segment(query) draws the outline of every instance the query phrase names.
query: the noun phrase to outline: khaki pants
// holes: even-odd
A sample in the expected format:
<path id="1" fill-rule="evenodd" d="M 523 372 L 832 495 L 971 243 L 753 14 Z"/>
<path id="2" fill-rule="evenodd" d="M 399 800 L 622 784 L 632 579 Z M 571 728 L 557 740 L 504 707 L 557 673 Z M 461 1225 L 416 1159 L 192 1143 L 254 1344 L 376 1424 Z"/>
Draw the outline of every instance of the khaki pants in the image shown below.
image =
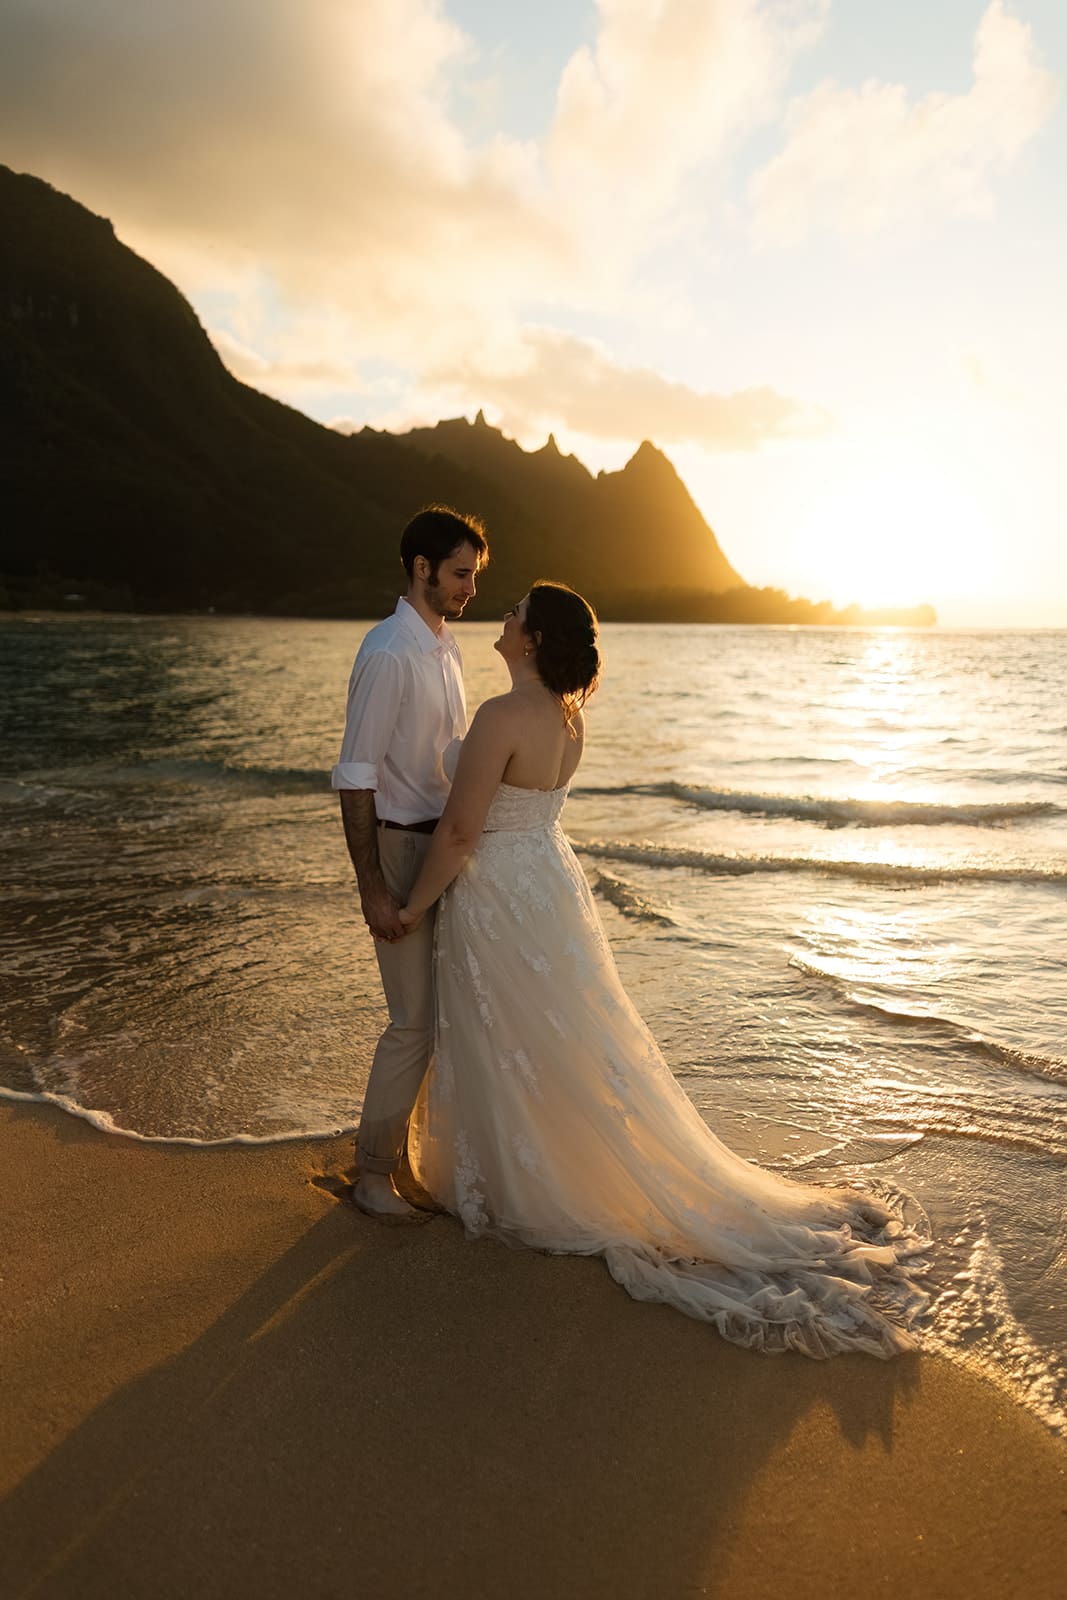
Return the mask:
<path id="1" fill-rule="evenodd" d="M 361 1172 L 392 1173 L 399 1169 L 405 1146 L 408 1122 L 432 1054 L 434 1031 L 433 964 L 434 909 L 427 914 L 415 932 L 394 943 L 378 940 L 375 945 L 390 1021 L 377 1046 L 370 1073 L 357 1138 L 357 1159 Z M 431 835 L 379 827 L 378 844 L 383 875 L 388 888 L 400 905 L 406 903 L 431 843 Z"/>

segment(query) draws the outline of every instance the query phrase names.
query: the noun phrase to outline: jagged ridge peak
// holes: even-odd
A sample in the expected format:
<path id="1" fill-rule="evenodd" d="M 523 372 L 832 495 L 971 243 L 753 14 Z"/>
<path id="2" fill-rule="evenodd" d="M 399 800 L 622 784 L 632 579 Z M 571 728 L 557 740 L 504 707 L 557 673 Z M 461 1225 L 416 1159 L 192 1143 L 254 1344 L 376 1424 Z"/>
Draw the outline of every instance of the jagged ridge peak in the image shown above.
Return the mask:
<path id="1" fill-rule="evenodd" d="M 675 468 L 667 456 L 649 440 L 644 439 L 623 469 L 624 473 L 640 472 L 645 473 L 655 472 L 660 474 L 667 473 L 674 479 L 678 476 Z"/>
<path id="2" fill-rule="evenodd" d="M 554 433 L 549 433 L 546 443 L 538 447 L 527 448 L 486 419 L 484 408 L 479 408 L 473 421 L 463 415 L 412 428 L 396 436 L 423 450 L 463 451 L 465 459 L 478 460 L 487 465 L 494 462 L 513 465 L 518 461 L 545 466 L 554 463 L 566 471 L 590 482 L 595 478 L 587 466 L 573 453 L 563 454 Z"/>

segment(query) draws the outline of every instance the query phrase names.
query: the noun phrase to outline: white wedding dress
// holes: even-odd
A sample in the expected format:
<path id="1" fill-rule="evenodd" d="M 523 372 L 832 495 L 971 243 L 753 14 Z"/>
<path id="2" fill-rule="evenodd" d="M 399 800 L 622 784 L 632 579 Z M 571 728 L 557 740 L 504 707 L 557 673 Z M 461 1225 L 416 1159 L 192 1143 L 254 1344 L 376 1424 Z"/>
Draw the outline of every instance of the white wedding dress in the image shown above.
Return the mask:
<path id="1" fill-rule="evenodd" d="M 712 1134 L 674 1078 L 622 986 L 585 877 L 559 823 L 567 788 L 544 792 L 500 784 L 478 846 L 438 907 L 435 958 L 437 1009 L 435 1058 L 412 1117 L 408 1150 L 414 1174 L 433 1198 L 461 1219 L 468 1234 L 559 1253 L 602 1254 L 613 1277 L 637 1299 L 665 1302 L 715 1326 L 729 1341 L 770 1352 L 794 1349 L 816 1358 L 854 1350 L 887 1357 L 916 1344 L 909 1329 L 928 1299 L 914 1280 L 925 1243 L 894 1208 L 856 1190 L 806 1187 L 759 1168 L 733 1153 Z"/>

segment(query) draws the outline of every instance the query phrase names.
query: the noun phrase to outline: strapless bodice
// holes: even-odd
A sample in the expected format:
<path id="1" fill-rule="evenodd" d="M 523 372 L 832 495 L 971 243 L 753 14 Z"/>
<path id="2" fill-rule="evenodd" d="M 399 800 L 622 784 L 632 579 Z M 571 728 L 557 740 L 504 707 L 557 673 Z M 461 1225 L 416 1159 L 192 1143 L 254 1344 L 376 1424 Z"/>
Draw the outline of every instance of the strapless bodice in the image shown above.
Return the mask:
<path id="1" fill-rule="evenodd" d="M 547 791 L 527 789 L 501 782 L 490 805 L 484 828 L 487 833 L 516 832 L 552 827 L 558 820 L 567 796 L 568 785 Z M 463 740 L 457 737 L 443 752 L 442 764 L 449 780 L 453 780 Z"/>
<path id="2" fill-rule="evenodd" d="M 491 803 L 484 827 L 485 833 L 518 832 L 552 827 L 558 821 L 567 796 L 568 786 L 563 786 L 549 791 L 529 789 L 501 783 Z"/>

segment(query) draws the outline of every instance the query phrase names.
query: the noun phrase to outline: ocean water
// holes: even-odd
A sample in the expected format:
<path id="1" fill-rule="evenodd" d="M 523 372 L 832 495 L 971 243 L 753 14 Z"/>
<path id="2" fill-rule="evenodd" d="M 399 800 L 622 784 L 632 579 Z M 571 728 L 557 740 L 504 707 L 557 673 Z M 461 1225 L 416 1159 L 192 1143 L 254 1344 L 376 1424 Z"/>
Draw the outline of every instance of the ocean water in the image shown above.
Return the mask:
<path id="1" fill-rule="evenodd" d="M 1063 1434 L 1067 1423 L 1067 634 L 618 625 L 604 627 L 605 680 L 589 709 L 588 751 L 563 819 L 597 892 L 623 977 L 682 1083 L 710 1125 L 744 1155 L 817 1180 L 893 1182 L 929 1214 L 938 1245 L 930 1270 L 929 1344 L 978 1367 Z M 383 1012 L 371 942 L 362 925 L 328 776 L 340 740 L 349 664 L 367 624 L 258 619 L 90 617 L 0 620 L 0 1085 L 8 1095 L 49 1099 L 110 1129 L 165 1141 L 270 1140 L 353 1128 Z M 492 622 L 461 625 L 470 708 L 507 685 Z"/>

